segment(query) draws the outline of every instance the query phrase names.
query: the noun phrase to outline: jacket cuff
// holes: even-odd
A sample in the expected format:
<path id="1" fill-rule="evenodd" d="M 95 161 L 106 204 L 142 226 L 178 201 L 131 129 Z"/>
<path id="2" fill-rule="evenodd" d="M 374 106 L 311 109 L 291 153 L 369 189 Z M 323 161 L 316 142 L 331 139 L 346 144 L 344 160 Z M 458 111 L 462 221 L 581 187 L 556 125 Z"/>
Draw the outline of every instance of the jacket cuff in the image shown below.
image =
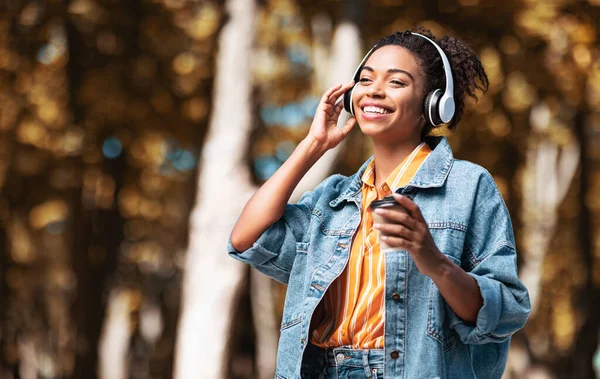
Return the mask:
<path id="1" fill-rule="evenodd" d="M 250 248 L 242 252 L 235 249 L 231 243 L 231 238 L 229 238 L 227 248 L 229 256 L 242 262 L 244 262 L 254 266 L 263 264 L 278 255 L 275 251 L 280 251 L 284 238 L 285 231 L 283 226 L 278 222 L 268 228 Z"/>
<path id="2" fill-rule="evenodd" d="M 502 312 L 502 304 L 500 283 L 487 277 L 468 273 L 477 281 L 483 301 L 483 305 L 479 311 L 475 325 L 466 322 L 459 317 L 448 307 L 447 308 L 450 314 L 450 324 L 458 334 L 462 342 L 468 344 L 478 344 L 490 342 L 501 342 L 510 336 L 500 338 L 493 336 L 493 332 L 498 326 Z"/>

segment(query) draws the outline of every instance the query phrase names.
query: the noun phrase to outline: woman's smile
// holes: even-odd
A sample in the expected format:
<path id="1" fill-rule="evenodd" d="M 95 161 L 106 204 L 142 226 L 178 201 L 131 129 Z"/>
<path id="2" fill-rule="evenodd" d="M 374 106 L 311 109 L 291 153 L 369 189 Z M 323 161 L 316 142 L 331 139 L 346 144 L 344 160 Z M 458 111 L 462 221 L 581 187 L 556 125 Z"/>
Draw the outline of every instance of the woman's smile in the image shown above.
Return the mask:
<path id="1" fill-rule="evenodd" d="M 390 107 L 373 102 L 364 102 L 360 109 L 363 115 L 362 116 L 365 120 L 372 121 L 383 119 L 389 116 L 393 111 Z"/>

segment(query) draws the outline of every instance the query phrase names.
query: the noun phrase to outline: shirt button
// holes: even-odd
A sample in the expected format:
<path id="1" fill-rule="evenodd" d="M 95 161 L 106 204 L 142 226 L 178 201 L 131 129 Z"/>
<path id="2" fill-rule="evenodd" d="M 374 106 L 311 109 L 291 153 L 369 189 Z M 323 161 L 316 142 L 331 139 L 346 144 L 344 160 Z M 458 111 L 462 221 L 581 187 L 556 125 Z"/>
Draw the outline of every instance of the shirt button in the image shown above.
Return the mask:
<path id="1" fill-rule="evenodd" d="M 344 354 L 342 353 L 338 353 L 336 356 L 336 360 L 338 363 L 342 362 L 345 358 Z"/>
<path id="2" fill-rule="evenodd" d="M 392 299 L 398 301 L 396 300 L 400 300 L 400 294 L 397 293 L 393 293 L 391 297 Z"/>
<path id="3" fill-rule="evenodd" d="M 399 352 L 396 350 L 395 350 L 390 353 L 390 357 L 393 359 L 397 359 L 399 356 Z"/>

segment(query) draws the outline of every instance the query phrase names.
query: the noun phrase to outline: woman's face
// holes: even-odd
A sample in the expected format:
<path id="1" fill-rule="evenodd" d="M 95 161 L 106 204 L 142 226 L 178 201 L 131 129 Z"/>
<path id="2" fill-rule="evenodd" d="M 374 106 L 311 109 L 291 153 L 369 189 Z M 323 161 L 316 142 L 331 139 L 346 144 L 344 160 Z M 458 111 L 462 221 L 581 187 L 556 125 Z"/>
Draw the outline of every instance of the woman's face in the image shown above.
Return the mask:
<path id="1" fill-rule="evenodd" d="M 373 138 L 373 141 L 388 144 L 411 142 L 421 142 L 421 131 L 424 125 L 422 114 L 424 83 L 424 78 L 418 67 L 417 61 L 411 52 L 404 48 L 396 45 L 387 45 L 378 49 L 368 58 L 360 74 L 359 84 L 355 88 L 353 95 L 354 108 L 357 121 L 363 133 Z"/>

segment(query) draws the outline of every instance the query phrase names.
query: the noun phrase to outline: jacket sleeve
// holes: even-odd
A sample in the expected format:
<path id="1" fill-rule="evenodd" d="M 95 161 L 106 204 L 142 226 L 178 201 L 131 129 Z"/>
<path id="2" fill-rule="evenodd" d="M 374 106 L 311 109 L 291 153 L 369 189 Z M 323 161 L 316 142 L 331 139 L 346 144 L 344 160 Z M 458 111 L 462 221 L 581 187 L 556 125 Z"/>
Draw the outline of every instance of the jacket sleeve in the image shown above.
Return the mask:
<path id="1" fill-rule="evenodd" d="M 315 203 L 325 188 L 329 186 L 337 174 L 323 181 L 315 190 L 304 193 L 300 200 L 297 204 L 287 204 L 284 213 L 281 218 L 268 228 L 250 248 L 242 252 L 238 251 L 232 246 L 230 237 L 228 243 L 228 252 L 230 256 L 238 260 L 249 264 L 268 276 L 287 285 L 296 254 L 298 242 L 308 242 L 312 211 Z"/>
<path id="2" fill-rule="evenodd" d="M 491 176 L 487 172 L 480 179 L 465 243 L 465 249 L 463 253 L 463 266 L 478 284 L 483 300 L 483 305 L 480 310 L 475 324 L 464 322 L 447 306 L 450 317 L 450 325 L 458 334 L 462 342 L 466 344 L 500 343 L 505 341 L 525 324 L 530 312 L 530 302 L 527 289 L 518 278 L 516 252 L 512 226 L 506 205 Z"/>

